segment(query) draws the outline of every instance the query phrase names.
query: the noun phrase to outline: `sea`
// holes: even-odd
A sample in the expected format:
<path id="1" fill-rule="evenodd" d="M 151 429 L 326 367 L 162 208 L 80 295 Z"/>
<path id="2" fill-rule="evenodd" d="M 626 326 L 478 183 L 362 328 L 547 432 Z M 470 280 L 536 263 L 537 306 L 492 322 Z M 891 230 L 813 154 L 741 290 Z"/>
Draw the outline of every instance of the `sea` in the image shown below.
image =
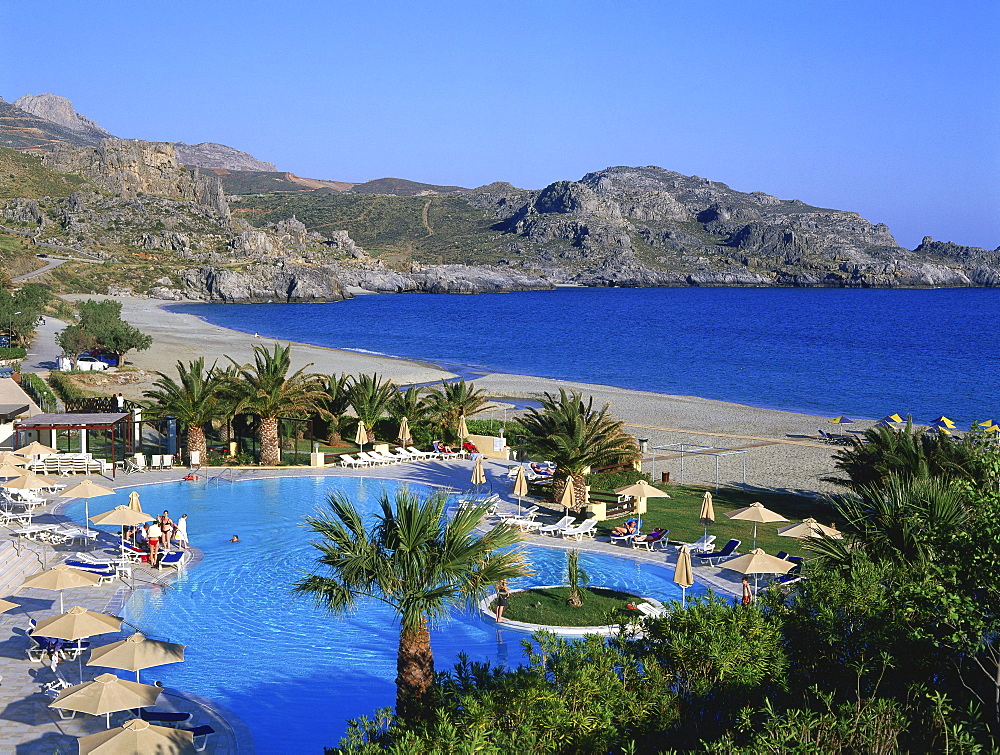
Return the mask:
<path id="1" fill-rule="evenodd" d="M 876 419 L 894 413 L 925 423 L 945 414 L 963 427 L 1000 415 L 997 404 L 1000 386 L 1000 289 L 968 288 L 904 290 L 759 288 L 597 288 L 563 287 L 557 290 L 468 295 L 424 294 L 361 295 L 343 302 L 315 304 L 190 304 L 171 307 L 218 325 L 266 337 L 434 363 L 472 379 L 478 374 L 496 372 L 530 375 L 670 394 L 694 396 L 830 417 Z"/>

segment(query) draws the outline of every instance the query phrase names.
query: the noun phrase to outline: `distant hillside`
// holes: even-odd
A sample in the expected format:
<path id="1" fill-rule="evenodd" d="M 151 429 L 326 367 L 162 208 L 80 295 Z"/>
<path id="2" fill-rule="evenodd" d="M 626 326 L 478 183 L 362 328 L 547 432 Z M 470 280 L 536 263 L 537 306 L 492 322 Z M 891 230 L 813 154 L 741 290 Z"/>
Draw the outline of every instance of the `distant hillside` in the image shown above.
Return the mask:
<path id="1" fill-rule="evenodd" d="M 103 128 L 99 124 L 77 112 L 69 99 L 49 93 L 36 95 L 27 94 L 17 99 L 13 104 L 26 112 L 61 126 L 91 139 L 113 138 L 112 134 Z"/>
<path id="2" fill-rule="evenodd" d="M 33 199 L 44 197 L 66 197 L 86 182 L 78 175 L 58 172 L 44 165 L 39 157 L 6 148 L 0 147 L 0 199 L 24 198 Z"/>
<path id="3" fill-rule="evenodd" d="M 193 145 L 189 145 L 182 142 L 174 142 L 178 159 L 184 164 L 204 168 L 249 171 L 278 171 L 277 167 L 272 163 L 259 160 L 249 153 L 218 143 L 206 142 Z"/>
<path id="4" fill-rule="evenodd" d="M 0 99 L 0 146 L 21 150 L 48 151 L 59 145 L 84 146 L 95 146 L 98 139 L 90 135 L 78 132 L 31 114 Z"/>
<path id="5" fill-rule="evenodd" d="M 298 193 L 322 190 L 329 192 L 341 192 L 354 187 L 352 183 L 302 178 L 290 172 L 214 170 L 222 182 L 225 192 L 229 195 L 281 193 Z"/>
<path id="6" fill-rule="evenodd" d="M 466 190 L 461 187 L 455 186 L 442 186 L 416 182 L 397 178 L 382 178 L 355 185 L 349 190 L 353 193 L 366 194 L 381 194 L 399 196 L 416 196 L 434 194 L 445 194 Z"/>

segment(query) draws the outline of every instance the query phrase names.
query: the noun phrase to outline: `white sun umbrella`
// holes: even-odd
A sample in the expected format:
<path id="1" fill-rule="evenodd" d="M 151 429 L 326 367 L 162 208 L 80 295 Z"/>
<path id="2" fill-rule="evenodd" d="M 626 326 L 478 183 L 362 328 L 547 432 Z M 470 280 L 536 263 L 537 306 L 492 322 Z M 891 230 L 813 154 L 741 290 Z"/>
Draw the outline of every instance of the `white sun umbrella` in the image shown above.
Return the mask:
<path id="1" fill-rule="evenodd" d="M 29 462 L 28 458 L 14 452 L 4 451 L 0 453 L 0 464 L 10 464 L 14 466 L 26 466 Z"/>
<path id="2" fill-rule="evenodd" d="M 799 523 L 780 528 L 777 531 L 778 536 L 789 537 L 800 539 L 829 537 L 835 539 L 843 539 L 842 533 L 835 528 L 821 524 L 813 518 L 808 518 Z"/>
<path id="3" fill-rule="evenodd" d="M 753 522 L 754 528 L 753 532 L 754 546 L 756 550 L 756 545 L 757 527 L 758 523 L 783 522 L 787 522 L 787 519 L 763 506 L 761 502 L 754 502 L 748 507 L 730 512 L 726 512 L 726 516 L 735 519 Z"/>
<path id="4" fill-rule="evenodd" d="M 64 613 L 38 622 L 35 628 L 34 633 L 40 636 L 51 637 L 72 641 L 78 641 L 91 636 L 120 631 L 122 619 L 108 614 L 88 610 L 81 606 L 74 606 Z M 78 662 L 80 674 L 82 680 L 82 658 L 78 654 Z"/>
<path id="5" fill-rule="evenodd" d="M 520 517 L 521 511 L 521 497 L 528 495 L 528 488 L 523 466 L 518 465 L 518 471 L 517 471 L 514 483 L 513 492 L 517 498 L 518 514 Z"/>
<path id="6" fill-rule="evenodd" d="M 33 442 L 24 447 L 15 450 L 15 453 L 24 456 L 51 455 L 60 453 L 58 449 L 46 446 L 34 440 Z"/>
<path id="7" fill-rule="evenodd" d="M 144 669 L 184 661 L 185 645 L 151 639 L 138 632 L 126 639 L 93 649 L 87 665 L 112 668 L 136 672 L 136 682 L 141 681 L 139 674 Z"/>
<path id="8" fill-rule="evenodd" d="M 366 429 L 364 423 L 359 420 L 355 438 L 355 443 L 359 446 L 359 450 L 363 451 L 364 444 L 368 442 L 367 430 Z"/>
<path id="9" fill-rule="evenodd" d="M 678 552 L 678 555 L 673 577 L 673 581 L 677 584 L 682 587 L 682 606 L 686 606 L 686 589 L 690 587 L 694 584 L 692 563 L 690 552 L 686 547 L 681 547 Z"/>
<path id="10" fill-rule="evenodd" d="M 10 490 L 39 490 L 51 487 L 54 481 L 30 471 L 18 477 L 15 477 L 2 485 L 1 487 Z"/>
<path id="11" fill-rule="evenodd" d="M 407 441 L 410 440 L 410 430 L 408 420 L 408 418 L 404 416 L 400 421 L 398 439 L 401 445 L 405 446 L 408 445 Z"/>
<path id="12" fill-rule="evenodd" d="M 7 479 L 10 479 L 23 476 L 29 473 L 24 469 L 8 462 L 0 463 L 0 477 Z"/>
<path id="13" fill-rule="evenodd" d="M 98 525 L 117 526 L 135 526 L 146 522 L 151 521 L 155 518 L 141 511 L 136 511 L 128 506 L 124 505 L 118 505 L 113 509 L 96 515 L 88 520 Z M 121 542 L 121 548 L 124 553 L 124 539 Z"/>
<path id="14" fill-rule="evenodd" d="M 87 531 L 86 541 L 89 547 L 90 536 L 89 521 L 90 521 L 89 510 L 89 499 L 109 495 L 114 495 L 115 491 L 112 489 L 95 483 L 88 478 L 85 478 L 80 482 L 65 489 L 57 496 L 63 498 L 80 498 L 84 499 L 85 505 L 85 527 Z"/>

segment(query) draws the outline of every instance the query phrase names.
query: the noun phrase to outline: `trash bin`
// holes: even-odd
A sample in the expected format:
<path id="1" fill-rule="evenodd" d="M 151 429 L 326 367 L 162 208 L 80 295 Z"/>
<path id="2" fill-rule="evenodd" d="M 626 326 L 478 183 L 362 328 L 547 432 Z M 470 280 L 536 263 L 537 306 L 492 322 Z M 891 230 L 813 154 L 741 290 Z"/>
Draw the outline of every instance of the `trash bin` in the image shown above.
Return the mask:
<path id="1" fill-rule="evenodd" d="M 670 472 L 666 471 L 661 473 L 661 483 L 669 483 L 670 481 Z"/>

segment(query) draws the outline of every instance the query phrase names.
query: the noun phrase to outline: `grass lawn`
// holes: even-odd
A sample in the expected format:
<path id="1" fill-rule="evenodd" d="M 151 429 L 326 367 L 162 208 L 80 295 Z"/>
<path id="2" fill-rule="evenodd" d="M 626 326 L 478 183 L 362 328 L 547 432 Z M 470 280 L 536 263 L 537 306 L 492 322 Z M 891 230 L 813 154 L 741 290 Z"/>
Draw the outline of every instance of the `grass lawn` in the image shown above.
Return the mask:
<path id="1" fill-rule="evenodd" d="M 537 588 L 511 594 L 503 618 L 532 623 L 559 626 L 600 626 L 618 622 L 623 615 L 639 616 L 638 611 L 628 610 L 624 606 L 641 600 L 633 595 L 603 588 L 581 588 L 581 597 L 583 605 L 579 607 L 568 606 L 566 602 L 569 596 L 569 586 L 551 588 Z"/>
<path id="2" fill-rule="evenodd" d="M 753 547 L 753 523 L 727 518 L 724 513 L 745 507 L 756 501 L 795 524 L 810 516 L 825 524 L 830 524 L 834 519 L 832 508 L 822 500 L 794 495 L 747 491 L 731 488 L 721 488 L 716 495 L 713 488 L 664 484 L 655 486 L 667 492 L 672 498 L 648 498 L 648 511 L 642 518 L 642 531 L 647 532 L 656 527 L 667 527 L 670 540 L 693 542 L 702 536 L 704 529 L 698 518 L 705 490 L 712 490 L 716 522 L 709 526 L 709 534 L 717 535 L 716 550 L 732 537 L 742 541 L 739 551 L 744 554 Z M 757 524 L 757 546 L 773 555 L 783 550 L 793 555 L 806 555 L 798 539 L 776 535 L 777 529 L 788 525 L 780 523 Z M 597 533 L 607 535 L 612 528 L 623 523 L 623 518 L 598 523 Z"/>

